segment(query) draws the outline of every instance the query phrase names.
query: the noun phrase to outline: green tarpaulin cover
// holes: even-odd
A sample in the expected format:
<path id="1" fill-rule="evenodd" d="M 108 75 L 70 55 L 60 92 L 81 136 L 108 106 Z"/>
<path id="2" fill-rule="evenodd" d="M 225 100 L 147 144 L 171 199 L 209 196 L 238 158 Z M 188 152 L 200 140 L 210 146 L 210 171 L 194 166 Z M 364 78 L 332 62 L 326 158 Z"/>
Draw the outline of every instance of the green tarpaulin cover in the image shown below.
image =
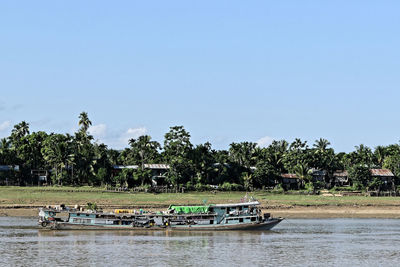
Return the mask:
<path id="1" fill-rule="evenodd" d="M 209 206 L 176 206 L 172 205 L 168 208 L 173 209 L 174 209 L 176 213 L 182 213 L 186 214 L 193 213 L 207 213 L 209 210 Z"/>

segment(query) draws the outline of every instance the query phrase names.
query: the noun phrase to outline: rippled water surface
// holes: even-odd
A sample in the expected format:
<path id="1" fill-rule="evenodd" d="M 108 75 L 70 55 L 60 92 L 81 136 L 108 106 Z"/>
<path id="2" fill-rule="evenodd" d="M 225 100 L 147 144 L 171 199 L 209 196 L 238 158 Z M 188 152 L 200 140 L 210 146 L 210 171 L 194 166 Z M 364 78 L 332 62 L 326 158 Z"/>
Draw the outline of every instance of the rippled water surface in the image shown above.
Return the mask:
<path id="1" fill-rule="evenodd" d="M 386 219 L 294 219 L 284 221 L 271 231 L 261 232 L 245 232 L 241 231 L 219 232 L 151 232 L 125 231 L 45 231 L 36 229 L 36 218 L 0 217 L 0 266 L 53 266 L 57 265 L 84 266 L 205 266 L 213 265 L 218 266 L 306 266 L 398 266 L 400 258 L 400 220 Z"/>

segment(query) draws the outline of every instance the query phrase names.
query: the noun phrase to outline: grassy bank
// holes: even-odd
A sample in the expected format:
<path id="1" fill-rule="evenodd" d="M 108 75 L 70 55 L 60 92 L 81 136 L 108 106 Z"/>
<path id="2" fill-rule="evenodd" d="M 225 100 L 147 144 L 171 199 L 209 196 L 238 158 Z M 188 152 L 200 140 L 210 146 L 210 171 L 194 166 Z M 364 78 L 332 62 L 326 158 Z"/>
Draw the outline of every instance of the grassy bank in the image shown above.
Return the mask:
<path id="1" fill-rule="evenodd" d="M 22 205 L 31 206 L 55 204 L 63 203 L 67 205 L 79 204 L 84 205 L 88 202 L 94 202 L 101 206 L 138 206 L 142 205 L 147 206 L 166 206 L 170 204 L 201 204 L 205 198 L 210 203 L 215 203 L 236 202 L 245 196 L 245 192 L 218 192 L 214 193 L 210 192 L 170 193 L 159 194 L 145 193 L 105 192 L 102 188 L 82 187 L 0 187 L 0 206 L 7 206 Z M 273 194 L 262 192 L 255 192 L 248 194 L 259 200 L 264 207 L 311 206 L 400 206 L 400 197 L 375 197 L 353 196 L 340 197 L 311 195 L 295 195 Z"/>

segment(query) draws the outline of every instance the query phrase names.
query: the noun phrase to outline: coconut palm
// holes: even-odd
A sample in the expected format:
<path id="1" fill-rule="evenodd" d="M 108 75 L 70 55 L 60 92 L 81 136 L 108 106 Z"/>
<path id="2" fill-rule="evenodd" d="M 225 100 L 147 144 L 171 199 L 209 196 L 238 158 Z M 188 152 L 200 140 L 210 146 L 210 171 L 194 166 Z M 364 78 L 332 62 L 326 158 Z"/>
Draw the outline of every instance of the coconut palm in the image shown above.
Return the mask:
<path id="1" fill-rule="evenodd" d="M 0 164 L 4 164 L 6 165 L 11 163 L 10 160 L 11 154 L 10 143 L 8 139 L 6 138 L 2 138 L 0 141 Z"/>
<path id="2" fill-rule="evenodd" d="M 373 155 L 371 149 L 368 147 L 362 144 L 358 145 L 360 146 L 355 146 L 355 151 L 349 154 L 353 154 L 353 156 L 355 160 L 353 163 L 363 164 L 371 167 L 373 159 Z"/>
<path id="3" fill-rule="evenodd" d="M 385 147 L 381 146 L 377 146 L 375 149 L 374 154 L 376 161 L 376 163 L 380 166 L 378 167 L 382 167 L 382 165 L 386 156 L 386 151 Z"/>
<path id="4" fill-rule="evenodd" d="M 300 162 L 293 168 L 294 172 L 296 175 L 300 180 L 302 185 L 304 185 L 305 182 L 309 182 L 312 180 L 311 171 L 306 163 L 302 162 Z"/>
<path id="5" fill-rule="evenodd" d="M 246 190 L 248 190 L 252 191 L 253 187 L 253 175 L 246 172 L 242 174 L 243 184 L 244 182 L 244 188 L 245 186 Z"/>
<path id="6" fill-rule="evenodd" d="M 20 123 L 15 125 L 11 133 L 11 140 L 12 138 L 13 142 L 17 142 L 20 141 L 21 138 L 29 134 L 29 123 L 27 123 L 24 121 L 23 121 Z"/>
<path id="7" fill-rule="evenodd" d="M 138 172 L 138 176 L 142 181 L 142 186 L 149 175 L 144 170 L 144 164 L 149 163 L 154 160 L 158 157 L 158 151 L 161 147 L 157 141 L 152 141 L 150 135 L 144 135 L 136 139 L 129 139 L 129 143 L 131 147 L 130 156 L 135 163 L 140 161 L 140 172 Z"/>
<path id="8" fill-rule="evenodd" d="M 81 112 L 79 116 L 79 126 L 81 126 L 81 132 L 82 130 L 85 134 L 89 128 L 92 124 L 88 117 L 88 113 L 86 112 Z"/>
<path id="9" fill-rule="evenodd" d="M 149 163 L 149 161 L 151 161 L 155 160 L 158 155 L 158 151 L 161 147 L 159 143 L 157 141 L 153 141 L 151 140 L 151 136 L 147 135 L 143 135 L 136 139 L 130 139 L 129 142 L 131 149 L 130 157 L 133 159 L 134 163 L 140 162 L 142 166 L 142 170 L 143 169 L 144 163 Z"/>
<path id="10" fill-rule="evenodd" d="M 254 163 L 255 165 L 256 156 L 255 158 L 257 145 L 256 143 L 248 142 L 242 142 L 240 143 L 234 143 L 230 144 L 229 153 L 230 156 L 233 162 L 237 163 L 240 166 L 244 166 L 242 167 L 250 168 Z"/>
<path id="11" fill-rule="evenodd" d="M 318 151 L 322 152 L 326 151 L 328 146 L 331 144 L 328 140 L 321 138 L 317 140 L 316 139 L 314 145 L 313 145 L 317 150 Z"/>

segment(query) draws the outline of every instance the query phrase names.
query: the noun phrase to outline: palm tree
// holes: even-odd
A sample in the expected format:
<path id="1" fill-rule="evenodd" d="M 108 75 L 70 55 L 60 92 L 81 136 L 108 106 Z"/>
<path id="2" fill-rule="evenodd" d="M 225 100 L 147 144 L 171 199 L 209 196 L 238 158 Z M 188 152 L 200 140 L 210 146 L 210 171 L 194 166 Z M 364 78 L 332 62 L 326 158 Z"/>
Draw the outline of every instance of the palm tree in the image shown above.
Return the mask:
<path id="1" fill-rule="evenodd" d="M 160 144 L 156 141 L 151 141 L 151 137 L 148 135 L 143 135 L 136 139 L 130 139 L 129 142 L 133 156 L 135 159 L 137 155 L 140 157 L 141 169 L 140 175 L 139 175 L 142 180 L 142 184 L 143 186 L 145 180 L 148 175 L 144 170 L 144 164 L 150 160 L 154 160 L 157 154 L 157 150 L 161 148 Z"/>
<path id="2" fill-rule="evenodd" d="M 6 138 L 2 138 L 0 141 L 0 147 L 1 151 L 3 151 L 9 148 L 10 148 L 10 143 L 8 139 Z"/>
<path id="3" fill-rule="evenodd" d="M 378 146 L 376 147 L 374 152 L 377 163 L 380 166 L 378 167 L 382 167 L 382 165 L 386 156 L 386 150 L 384 146 Z"/>
<path id="4" fill-rule="evenodd" d="M 302 142 L 301 139 L 297 138 L 290 144 L 289 149 L 289 150 L 293 151 L 297 151 L 306 149 L 308 148 L 307 141 Z"/>
<path id="5" fill-rule="evenodd" d="M 296 175 L 300 180 L 302 185 L 304 185 L 304 182 L 307 181 L 311 181 L 312 177 L 311 176 L 311 170 L 306 163 L 298 163 L 293 169 Z"/>
<path id="6" fill-rule="evenodd" d="M 85 134 L 89 128 L 92 124 L 88 117 L 88 113 L 86 112 L 81 112 L 79 116 L 79 126 L 81 126 L 81 129 Z"/>
<path id="7" fill-rule="evenodd" d="M 244 184 L 244 188 L 245 186 L 246 190 L 248 190 L 252 191 L 253 183 L 253 175 L 246 172 L 242 176 Z"/>
<path id="8" fill-rule="evenodd" d="M 354 158 L 354 160 L 353 165 L 354 163 L 363 164 L 371 167 L 373 156 L 372 152 L 370 148 L 362 144 L 358 145 L 360 146 L 355 146 L 355 150 L 356 149 L 354 152 L 350 153 Z"/>
<path id="9" fill-rule="evenodd" d="M 287 153 L 288 147 L 289 146 L 288 142 L 284 140 L 278 141 L 274 140 L 271 145 L 267 148 L 270 152 L 269 156 L 267 157 L 267 161 L 277 168 L 278 168 L 280 172 L 283 172 L 283 167 L 282 163 L 284 155 Z"/>
<path id="10" fill-rule="evenodd" d="M 22 121 L 22 122 L 14 126 L 14 129 L 13 129 L 11 134 L 13 141 L 18 141 L 23 137 L 28 134 L 29 134 L 29 123 L 27 123 L 24 121 Z"/>
<path id="11" fill-rule="evenodd" d="M 229 153 L 230 157 L 231 157 L 233 162 L 235 162 L 240 166 L 247 167 L 245 168 L 250 168 L 251 166 L 254 162 L 256 160 L 255 155 L 257 145 L 256 143 L 246 142 L 242 142 L 240 143 L 234 143 L 230 144 Z"/>
<path id="12" fill-rule="evenodd" d="M 10 163 L 9 161 L 10 143 L 8 139 L 6 138 L 2 138 L 0 141 L 0 164 L 6 164 L 6 165 Z"/>
<path id="13" fill-rule="evenodd" d="M 313 146 L 319 151 L 321 152 L 325 151 L 330 144 L 331 144 L 328 140 L 321 138 L 319 140 L 315 140 L 315 142 Z"/>
<path id="14" fill-rule="evenodd" d="M 144 161 L 148 160 L 151 155 L 155 153 L 156 150 L 160 148 L 160 144 L 156 141 L 151 141 L 151 137 L 148 135 L 145 135 L 141 136 L 137 139 L 133 139 L 133 138 L 129 140 L 129 144 L 131 147 L 132 153 L 134 154 L 133 157 L 136 158 L 135 156 L 138 155 L 140 156 L 140 160 L 142 167 L 142 171 L 144 168 Z"/>
<path id="15" fill-rule="evenodd" d="M 73 151 L 71 145 L 71 141 L 65 136 L 61 134 L 54 134 L 47 137 L 43 144 L 42 154 L 45 161 L 52 167 L 55 172 L 55 176 L 53 182 L 57 181 L 60 186 L 63 182 L 63 170 L 65 170 L 69 167 L 73 167 L 74 163 L 74 156 Z M 73 180 L 73 172 L 72 175 L 71 180 Z"/>

